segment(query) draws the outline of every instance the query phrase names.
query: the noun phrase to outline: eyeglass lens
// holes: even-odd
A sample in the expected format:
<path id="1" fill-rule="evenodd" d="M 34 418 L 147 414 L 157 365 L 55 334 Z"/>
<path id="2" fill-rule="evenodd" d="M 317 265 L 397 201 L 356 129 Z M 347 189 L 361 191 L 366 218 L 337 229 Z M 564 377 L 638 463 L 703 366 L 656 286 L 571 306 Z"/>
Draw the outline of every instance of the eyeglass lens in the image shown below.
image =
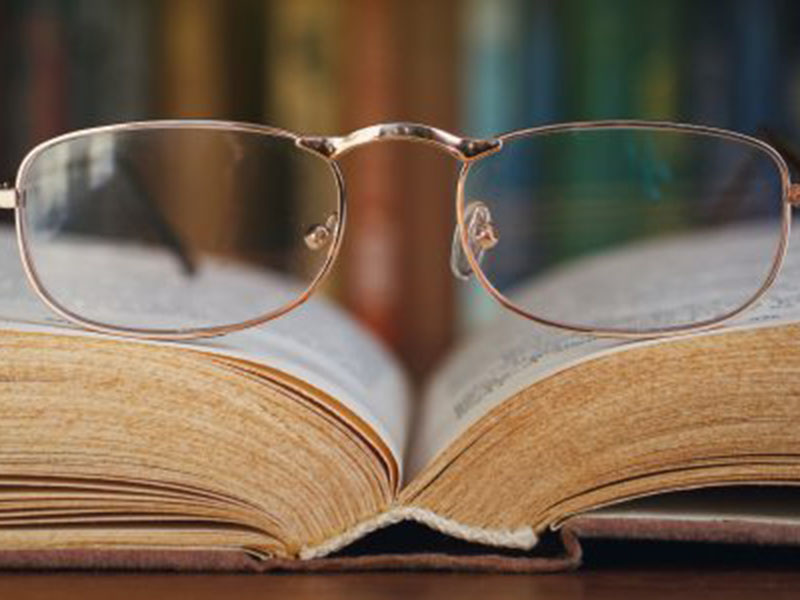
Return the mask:
<path id="1" fill-rule="evenodd" d="M 768 277 L 781 239 L 782 179 L 777 161 L 763 148 L 738 139 L 689 130 L 602 127 L 565 130 L 506 138 L 502 151 L 473 164 L 467 173 L 463 197 L 466 226 L 489 236 L 470 245 L 488 281 L 519 308 L 538 317 L 571 326 L 632 331 L 684 327 L 725 316 L 748 302 Z"/>
<path id="2" fill-rule="evenodd" d="M 57 304 L 75 315 L 104 325 L 147 330 L 180 330 L 226 326 L 262 316 L 294 302 L 320 272 L 332 248 L 338 224 L 339 199 L 335 175 L 326 161 L 296 146 L 292 138 L 238 130 L 186 127 L 129 129 L 90 133 L 54 143 L 36 154 L 23 171 L 19 188 L 23 205 L 23 226 L 30 262 L 39 282 Z"/>

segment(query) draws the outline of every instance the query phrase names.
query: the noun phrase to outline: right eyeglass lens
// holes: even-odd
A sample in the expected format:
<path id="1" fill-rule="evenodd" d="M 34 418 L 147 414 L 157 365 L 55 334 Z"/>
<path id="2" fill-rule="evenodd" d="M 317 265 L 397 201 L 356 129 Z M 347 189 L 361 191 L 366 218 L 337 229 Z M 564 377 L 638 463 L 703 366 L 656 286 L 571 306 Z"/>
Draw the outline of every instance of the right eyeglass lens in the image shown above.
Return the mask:
<path id="1" fill-rule="evenodd" d="M 694 325 L 722 318 L 746 304 L 759 290 L 771 272 L 782 236 L 784 178 L 778 161 L 762 147 L 738 138 L 688 129 L 598 127 L 556 130 L 546 133 L 507 136 L 502 151 L 471 164 L 464 183 L 463 214 L 475 214 L 475 206 L 491 216 L 492 245 L 481 252 L 480 268 L 493 287 L 526 313 L 567 326 L 633 332 L 660 331 Z"/>
<path id="2" fill-rule="evenodd" d="M 21 173 L 22 223 L 31 266 L 44 289 L 60 307 L 78 317 L 108 326 L 154 332 L 178 332 L 234 325 L 285 308 L 298 299 L 320 273 L 334 247 L 339 223 L 339 193 L 335 175 L 328 161 L 296 146 L 293 137 L 239 129 L 184 125 L 107 130 L 82 134 L 51 144 L 35 154 Z"/>

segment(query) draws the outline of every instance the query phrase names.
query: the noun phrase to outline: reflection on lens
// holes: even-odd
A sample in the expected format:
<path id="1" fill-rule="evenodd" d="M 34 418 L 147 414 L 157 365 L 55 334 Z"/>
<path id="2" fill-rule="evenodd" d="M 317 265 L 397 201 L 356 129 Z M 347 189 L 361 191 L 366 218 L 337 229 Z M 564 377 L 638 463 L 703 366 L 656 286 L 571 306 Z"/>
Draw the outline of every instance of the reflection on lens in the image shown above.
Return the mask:
<path id="1" fill-rule="evenodd" d="M 19 187 L 24 208 L 22 217 L 29 258 L 40 283 L 58 305 L 81 318 L 110 326 L 150 330 L 181 330 L 229 326 L 276 311 L 295 301 L 318 275 L 333 248 L 339 217 L 339 198 L 335 175 L 325 160 L 296 146 L 292 138 L 241 130 L 187 126 L 174 127 L 156 126 L 89 133 L 55 142 L 36 154 L 23 170 Z M 325 227 L 330 234 L 325 243 L 309 246 L 304 237 L 313 227 Z"/>
<path id="2" fill-rule="evenodd" d="M 464 184 L 464 213 L 472 206 L 484 205 L 499 240 L 481 256 L 480 267 L 491 284 L 520 308 L 536 317 L 576 327 L 638 331 L 684 327 L 725 316 L 746 304 L 759 291 L 771 271 L 781 239 L 782 175 L 778 162 L 763 148 L 740 139 L 689 130 L 636 127 L 602 127 L 510 136 L 504 140 L 503 150 L 471 165 Z"/>

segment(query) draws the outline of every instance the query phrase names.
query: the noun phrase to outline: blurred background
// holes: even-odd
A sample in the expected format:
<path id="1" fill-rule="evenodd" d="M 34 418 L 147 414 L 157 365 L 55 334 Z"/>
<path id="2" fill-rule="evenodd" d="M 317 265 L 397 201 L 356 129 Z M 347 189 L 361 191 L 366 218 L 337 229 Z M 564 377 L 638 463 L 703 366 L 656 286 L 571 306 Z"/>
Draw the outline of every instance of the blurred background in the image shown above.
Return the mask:
<path id="1" fill-rule="evenodd" d="M 189 0 L 0 0 L 0 181 L 13 181 L 17 165 L 32 144 L 76 128 L 136 119 L 198 117 L 260 122 L 302 133 L 338 134 L 377 122 L 400 120 L 423 122 L 466 135 L 483 136 L 551 122 L 611 118 L 663 119 L 713 125 L 753 134 L 769 128 L 794 145 L 800 133 L 800 2 L 767 0 Z M 429 372 L 457 336 L 496 311 L 475 284 L 456 281 L 449 271 L 457 166 L 449 156 L 426 146 L 397 143 L 360 148 L 343 159 L 350 211 L 345 246 L 326 291 L 382 337 L 417 378 Z"/>

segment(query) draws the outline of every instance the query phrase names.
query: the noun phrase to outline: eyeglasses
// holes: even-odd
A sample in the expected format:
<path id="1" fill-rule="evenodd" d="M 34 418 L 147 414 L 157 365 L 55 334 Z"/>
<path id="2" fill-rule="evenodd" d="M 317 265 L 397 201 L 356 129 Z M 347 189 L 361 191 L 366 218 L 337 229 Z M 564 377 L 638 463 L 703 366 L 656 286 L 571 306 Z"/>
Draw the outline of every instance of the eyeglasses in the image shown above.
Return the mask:
<path id="1" fill-rule="evenodd" d="M 484 139 L 463 138 L 423 124 L 378 124 L 341 137 L 303 136 L 265 126 L 215 121 L 151 121 L 100 127 L 59 136 L 34 148 L 21 163 L 14 188 L 0 190 L 0 207 L 15 210 L 17 239 L 27 277 L 39 297 L 60 316 L 92 330 L 135 337 L 181 339 L 214 336 L 261 324 L 284 314 L 306 301 L 327 275 L 340 249 L 346 216 L 344 181 L 337 159 L 354 148 L 377 141 L 403 139 L 434 144 L 461 162 L 455 197 L 457 220 L 450 266 L 458 278 L 474 276 L 495 300 L 515 313 L 542 324 L 602 336 L 641 337 L 688 332 L 721 324 L 754 304 L 775 280 L 787 249 L 792 205 L 800 204 L 800 186 L 791 183 L 786 161 L 770 144 L 742 134 L 702 126 L 640 121 L 589 122 L 542 126 Z"/>

